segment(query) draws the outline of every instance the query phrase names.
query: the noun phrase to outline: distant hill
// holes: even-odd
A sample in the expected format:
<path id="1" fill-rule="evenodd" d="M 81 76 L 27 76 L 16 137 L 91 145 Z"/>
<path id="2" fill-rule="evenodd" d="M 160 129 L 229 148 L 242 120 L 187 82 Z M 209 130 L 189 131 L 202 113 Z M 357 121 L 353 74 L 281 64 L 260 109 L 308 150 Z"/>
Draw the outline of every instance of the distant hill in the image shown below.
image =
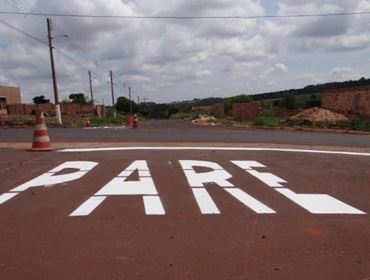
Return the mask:
<path id="1" fill-rule="evenodd" d="M 370 79 L 362 78 L 356 81 L 333 82 L 322 84 L 313 85 L 309 85 L 303 88 L 299 89 L 292 89 L 266 93 L 255 94 L 249 96 L 252 100 L 259 101 L 257 100 L 276 99 L 281 98 L 287 95 L 307 95 L 312 94 L 319 93 L 323 90 L 329 89 L 350 87 L 357 86 L 365 86 L 370 85 Z M 213 97 L 201 99 L 195 99 L 186 101 L 178 102 L 174 102 L 171 104 L 179 104 L 191 106 L 205 106 L 224 102 L 225 100 L 232 99 L 239 96 L 222 98 Z M 242 94 L 238 97 L 243 96 Z"/>
<path id="2" fill-rule="evenodd" d="M 324 84 L 310 85 L 300 89 L 293 89 L 274 92 L 266 93 L 251 95 L 251 99 L 255 100 L 273 99 L 280 98 L 287 95 L 301 95 L 318 93 L 324 90 L 338 88 L 343 88 L 357 86 L 365 86 L 370 85 L 370 79 L 361 78 L 356 81 L 349 80 L 351 81 L 337 82 L 326 83 Z"/>

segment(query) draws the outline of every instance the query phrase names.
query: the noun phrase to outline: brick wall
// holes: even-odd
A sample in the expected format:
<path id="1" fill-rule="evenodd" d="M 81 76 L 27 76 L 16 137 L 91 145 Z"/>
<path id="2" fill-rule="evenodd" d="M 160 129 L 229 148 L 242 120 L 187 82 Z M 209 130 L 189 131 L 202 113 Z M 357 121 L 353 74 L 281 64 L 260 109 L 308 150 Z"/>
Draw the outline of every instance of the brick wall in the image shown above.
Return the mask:
<path id="1" fill-rule="evenodd" d="M 359 116 L 363 117 L 370 118 L 370 86 L 365 86 L 361 87 L 357 87 L 336 89 L 324 90 L 321 95 L 322 101 L 322 108 L 329 109 L 344 114 L 348 116 Z"/>
<path id="2" fill-rule="evenodd" d="M 0 97 L 4 97 L 6 99 L 6 103 L 9 104 L 19 104 L 21 103 L 21 99 L 20 88 L 16 87 L 2 86 L 0 86 Z"/>
<path id="3" fill-rule="evenodd" d="M 212 112 L 215 117 L 219 118 L 223 118 L 225 117 L 225 113 L 224 104 L 220 103 L 221 104 L 214 104 L 212 107 Z"/>
<path id="4" fill-rule="evenodd" d="M 233 106 L 233 111 L 234 119 L 240 121 L 248 120 L 252 120 L 257 118 L 260 116 L 261 112 L 261 103 L 258 101 L 254 102 L 244 103 L 234 103 Z"/>

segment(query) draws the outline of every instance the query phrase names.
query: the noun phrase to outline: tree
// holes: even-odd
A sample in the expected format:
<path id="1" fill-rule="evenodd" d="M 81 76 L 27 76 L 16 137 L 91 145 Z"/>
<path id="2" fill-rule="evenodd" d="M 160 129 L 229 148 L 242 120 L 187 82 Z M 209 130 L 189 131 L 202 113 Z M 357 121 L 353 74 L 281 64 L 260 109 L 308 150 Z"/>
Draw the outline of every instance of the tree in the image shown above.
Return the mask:
<path id="1" fill-rule="evenodd" d="M 310 100 L 308 100 L 305 106 L 305 108 L 321 107 L 321 100 L 315 95 L 317 94 L 313 94 L 310 96 Z"/>
<path id="2" fill-rule="evenodd" d="M 45 99 L 45 96 L 43 95 L 39 96 L 35 96 L 33 99 L 34 104 L 45 104 L 50 102 L 50 100 L 49 99 Z"/>
<path id="3" fill-rule="evenodd" d="M 122 113 L 130 113 L 130 101 L 128 98 L 124 97 L 118 97 L 115 106 L 116 110 Z M 137 113 L 138 112 L 139 106 L 133 101 L 131 101 L 132 105 L 133 113 Z"/>
<path id="4" fill-rule="evenodd" d="M 292 94 L 288 94 L 282 98 L 281 105 L 284 108 L 291 110 L 291 109 L 295 109 L 297 106 L 296 101 L 296 97 Z"/>
<path id="5" fill-rule="evenodd" d="M 69 99 L 70 99 L 72 103 L 84 105 L 87 104 L 87 97 L 82 93 L 73 93 L 69 95 Z"/>

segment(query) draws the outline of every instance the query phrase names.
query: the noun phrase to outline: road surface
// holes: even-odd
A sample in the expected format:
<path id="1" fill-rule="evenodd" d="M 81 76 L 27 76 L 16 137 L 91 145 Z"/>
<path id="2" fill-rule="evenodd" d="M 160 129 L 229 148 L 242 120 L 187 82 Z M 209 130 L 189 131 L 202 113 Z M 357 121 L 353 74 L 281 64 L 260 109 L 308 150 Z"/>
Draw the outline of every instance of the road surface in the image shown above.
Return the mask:
<path id="1" fill-rule="evenodd" d="M 161 148 L 138 150 L 83 150 L 56 151 L 48 153 L 32 153 L 17 149 L 1 149 L 0 174 L 0 279 L 324 279 L 370 279 L 370 187 L 370 153 L 355 154 L 328 153 L 323 150 L 314 153 L 299 151 L 244 150 L 235 146 L 230 150 L 214 149 L 171 148 L 171 144 Z M 362 137 L 334 135 L 322 135 L 315 143 L 351 144 L 368 147 Z M 307 143 L 313 134 L 287 133 L 286 136 Z M 237 132 L 233 137 L 246 137 L 251 132 Z M 208 131 L 201 134 L 210 134 L 208 138 L 217 137 Z M 231 137 L 224 133 L 220 138 Z M 65 130 L 54 130 L 61 134 Z"/>
<path id="2" fill-rule="evenodd" d="M 351 147 L 370 148 L 370 135 L 335 134 L 331 133 L 272 130 L 243 129 L 229 128 L 197 127 L 192 125 L 188 122 L 166 121 L 149 121 L 144 123 L 143 127 L 137 130 L 127 129 L 49 129 L 49 134 L 52 142 L 145 142 L 149 143 L 158 142 L 185 142 L 224 143 L 267 143 L 291 145 L 309 145 L 324 146 Z M 32 142 L 33 128 L 28 129 L 0 129 L 0 143 L 21 142 Z"/>

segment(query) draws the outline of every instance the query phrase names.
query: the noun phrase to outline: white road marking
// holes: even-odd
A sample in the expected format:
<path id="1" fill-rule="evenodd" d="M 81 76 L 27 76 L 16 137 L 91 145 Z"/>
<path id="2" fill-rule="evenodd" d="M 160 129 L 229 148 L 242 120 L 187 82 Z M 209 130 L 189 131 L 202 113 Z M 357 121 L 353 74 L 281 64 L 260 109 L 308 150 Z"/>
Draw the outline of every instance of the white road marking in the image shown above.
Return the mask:
<path id="1" fill-rule="evenodd" d="M 17 195 L 18 193 L 34 187 L 52 187 L 59 184 L 79 179 L 85 175 L 99 163 L 87 161 L 70 161 L 64 163 L 49 171 L 21 185 L 10 190 L 11 193 L 6 193 L 0 196 L 0 204 L 1 204 Z M 78 169 L 78 171 L 72 172 L 67 174 L 55 175 L 57 173 L 65 169 Z"/>
<path id="2" fill-rule="evenodd" d="M 89 148 L 67 149 L 63 149 L 58 152 L 94 152 L 117 151 L 133 151 L 137 150 L 158 151 L 172 151 L 176 150 L 181 151 L 197 150 L 206 151 L 210 150 L 225 151 L 266 151 L 289 152 L 307 153 L 320 154 L 347 155 L 360 156 L 370 156 L 370 153 L 351 152 L 343 151 L 335 151 L 319 150 L 297 149 L 274 148 L 240 147 L 111 147 L 107 148 Z"/>
<path id="3" fill-rule="evenodd" d="M 244 204 L 246 206 L 251 209 L 255 212 L 259 214 L 272 214 L 276 213 L 275 211 L 259 201 L 250 195 L 238 188 L 225 188 L 225 190 L 238 200 Z"/>
<path id="4" fill-rule="evenodd" d="M 192 188 L 193 193 L 199 207 L 202 214 L 207 214 L 205 215 L 212 214 L 218 214 L 222 213 L 220 211 L 205 188 Z"/>
<path id="5" fill-rule="evenodd" d="M 341 201 L 326 194 L 298 194 L 287 188 L 280 183 L 287 183 L 286 181 L 275 175 L 270 173 L 263 173 L 250 169 L 250 165 L 248 165 L 248 162 L 243 163 L 242 161 L 230 161 L 241 168 L 246 167 L 245 171 L 250 174 L 257 178 L 264 183 L 269 186 L 275 188 L 275 190 L 283 195 L 298 205 L 305 209 L 311 213 L 316 214 L 367 214 Z"/>
<path id="6" fill-rule="evenodd" d="M 120 127 L 111 126 L 104 126 L 102 127 L 84 127 L 83 129 L 91 130 L 98 129 L 125 129 L 128 127 L 124 126 L 118 126 Z"/>
<path id="7" fill-rule="evenodd" d="M 92 196 L 75 210 L 75 211 L 70 214 L 69 216 L 75 217 L 80 216 L 87 216 L 97 208 L 106 198 L 106 196 Z"/>
<path id="8" fill-rule="evenodd" d="M 145 210 L 146 215 L 165 215 L 165 212 L 161 201 L 159 196 L 143 196 L 143 199 Z"/>
<path id="9" fill-rule="evenodd" d="M 285 187 L 280 183 L 287 183 L 286 181 L 279 177 L 273 174 L 269 173 L 260 172 L 253 170 L 246 170 L 247 172 L 257 178 L 263 182 L 267 185 L 271 187 L 276 188 Z"/>
<path id="10" fill-rule="evenodd" d="M 5 193 L 1 195 L 0 196 L 0 205 L 11 199 L 17 195 L 19 194 L 16 192 L 12 193 Z"/>
<path id="11" fill-rule="evenodd" d="M 104 186 L 92 197 L 80 206 L 76 211 L 82 207 L 83 210 L 86 203 L 90 214 L 95 208 L 99 206 L 101 202 L 94 204 L 94 197 L 101 196 L 105 197 L 123 195 L 142 196 L 145 209 L 147 215 L 164 215 L 165 212 L 149 170 L 146 160 L 138 160 L 131 163 L 126 169 L 119 173 L 117 177 L 114 178 Z M 127 178 L 137 170 L 140 178 L 136 181 L 128 181 Z M 93 199 L 93 203 L 89 203 L 90 199 Z"/>
<path id="12" fill-rule="evenodd" d="M 232 178 L 232 177 L 229 173 L 224 170 L 215 170 L 208 172 L 202 172 L 198 173 L 193 170 L 184 170 L 184 172 L 186 176 L 191 187 L 204 187 L 205 184 L 210 183 L 214 183 L 222 187 L 233 187 L 234 185 L 229 182 L 228 179 Z"/>
<path id="13" fill-rule="evenodd" d="M 223 188 L 236 199 L 257 213 L 269 213 L 267 214 L 275 213 L 275 211 L 235 186 L 231 182 L 227 181 L 232 178 L 232 175 L 225 170 L 219 165 L 213 162 L 205 161 L 179 160 L 180 163 L 187 178 L 189 184 L 192 189 L 197 202 L 200 209 L 203 214 L 219 214 L 220 212 L 209 194 L 205 188 L 205 184 L 212 183 Z M 193 168 L 195 167 L 212 168 L 214 171 L 206 172 L 196 172 Z M 262 166 L 256 162 L 255 166 Z"/>
<path id="14" fill-rule="evenodd" d="M 275 189 L 280 193 L 302 207 L 308 211 L 313 214 L 365 214 L 367 214 L 337 199 L 325 194 L 299 194 L 295 193 L 287 188 L 282 189 Z"/>

